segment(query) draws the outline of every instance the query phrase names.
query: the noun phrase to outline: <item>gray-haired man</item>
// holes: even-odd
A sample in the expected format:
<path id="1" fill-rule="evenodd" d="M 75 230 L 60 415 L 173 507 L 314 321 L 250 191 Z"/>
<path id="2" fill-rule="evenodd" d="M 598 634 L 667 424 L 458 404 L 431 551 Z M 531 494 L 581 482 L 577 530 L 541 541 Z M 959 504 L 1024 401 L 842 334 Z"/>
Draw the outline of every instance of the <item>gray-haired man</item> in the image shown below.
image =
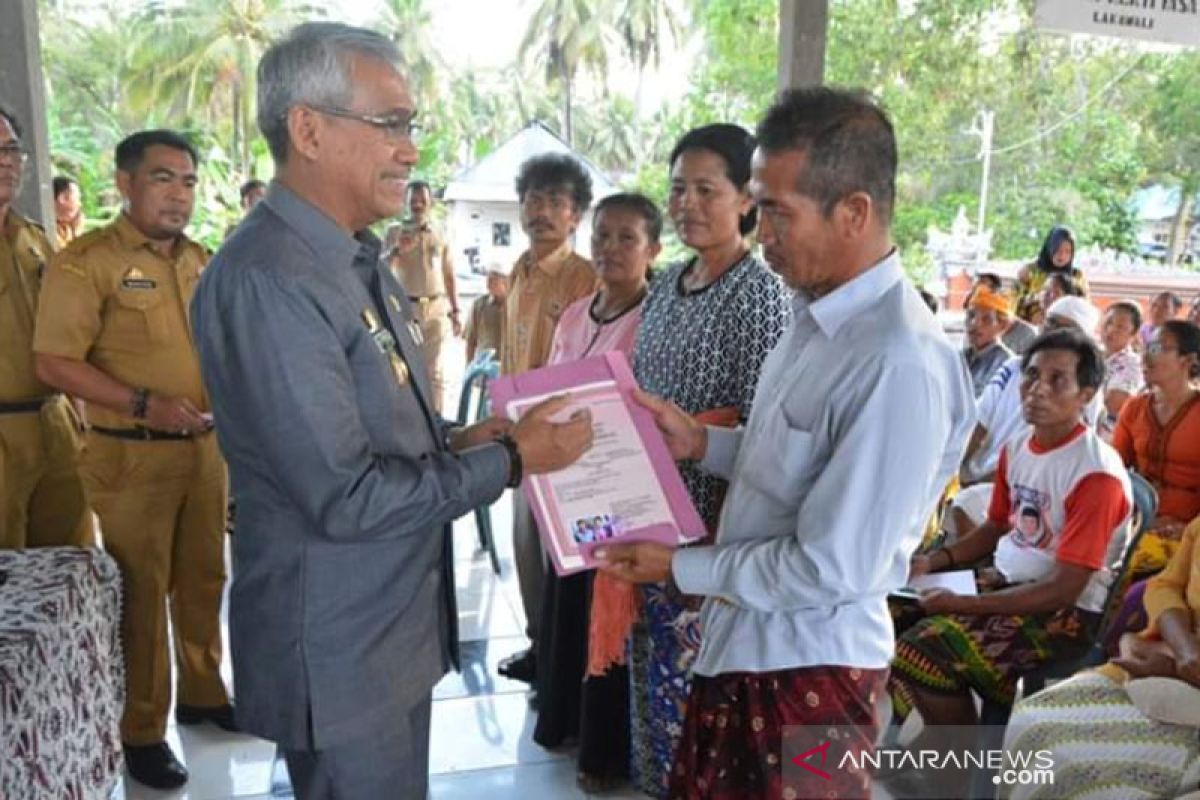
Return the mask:
<path id="1" fill-rule="evenodd" d="M 514 426 L 493 419 L 471 428 L 450 430 L 435 413 L 406 294 L 379 260 L 381 244 L 366 227 L 403 209 L 406 179 L 417 157 L 411 136 L 414 108 L 394 44 L 373 32 L 332 23 L 302 24 L 265 54 L 259 66 L 258 121 L 278 167 L 275 182 L 209 266 L 192 305 L 193 326 L 238 509 L 231 597 L 231 640 L 241 722 L 245 729 L 281 744 L 299 798 L 425 798 L 431 687 L 458 657 L 449 524 L 457 516 L 493 500 L 525 474 L 558 469 L 577 459 L 591 443 L 591 425 L 585 415 L 558 426 L 546 421 L 564 402 L 551 401 Z"/>

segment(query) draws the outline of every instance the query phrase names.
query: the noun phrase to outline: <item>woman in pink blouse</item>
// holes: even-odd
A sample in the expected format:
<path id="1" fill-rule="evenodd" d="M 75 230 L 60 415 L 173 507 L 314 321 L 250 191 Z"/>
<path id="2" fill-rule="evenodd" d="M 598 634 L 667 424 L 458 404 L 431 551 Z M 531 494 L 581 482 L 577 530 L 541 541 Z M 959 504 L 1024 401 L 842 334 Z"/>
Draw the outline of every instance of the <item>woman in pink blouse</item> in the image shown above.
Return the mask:
<path id="1" fill-rule="evenodd" d="M 615 350 L 631 354 L 641 316 L 641 307 L 647 291 L 650 266 L 660 250 L 661 214 L 651 201 L 641 194 L 616 194 L 603 199 L 595 208 L 593 220 L 592 253 L 593 265 L 602 283 L 599 291 L 575 302 L 564 310 L 556 327 L 548 363 L 555 364 L 577 360 Z"/>
<path id="2" fill-rule="evenodd" d="M 629 753 L 629 707 L 627 667 L 617 664 L 601 674 L 585 674 L 588 660 L 589 625 L 607 630 L 634 616 L 634 594 L 605 576 L 596 581 L 594 573 L 586 572 L 564 577 L 548 574 L 544 586 L 537 655 L 537 696 L 539 713 L 533 739 L 543 747 L 556 747 L 575 737 L 579 742 L 579 785 L 586 791 L 599 791 L 621 783 L 627 776 Z M 648 287 L 650 268 L 661 249 L 662 216 L 653 202 L 641 194 L 616 194 L 599 201 L 593 215 L 592 260 L 602 284 L 597 292 L 570 305 L 563 312 L 556 327 L 548 364 L 555 364 L 587 358 L 612 351 L 632 352 Z"/>

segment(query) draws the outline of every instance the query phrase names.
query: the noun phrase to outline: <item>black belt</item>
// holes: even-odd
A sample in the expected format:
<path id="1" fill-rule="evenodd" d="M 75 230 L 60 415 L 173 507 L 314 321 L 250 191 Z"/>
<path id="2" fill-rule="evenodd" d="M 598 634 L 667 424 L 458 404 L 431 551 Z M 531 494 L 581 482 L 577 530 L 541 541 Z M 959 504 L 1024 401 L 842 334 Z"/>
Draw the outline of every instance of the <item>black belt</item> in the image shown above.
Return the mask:
<path id="1" fill-rule="evenodd" d="M 446 296 L 445 294 L 433 294 L 435 295 L 421 296 L 415 296 L 409 295 L 408 298 L 412 303 L 422 304 L 431 302 L 437 299 L 440 299 Z"/>
<path id="2" fill-rule="evenodd" d="M 116 429 L 93 425 L 89 429 L 101 435 L 119 439 L 142 441 L 187 441 L 209 432 L 205 431 L 193 433 L 186 433 L 170 432 L 141 427 L 129 429 Z"/>
<path id="3" fill-rule="evenodd" d="M 58 395 L 51 396 L 32 400 L 16 402 L 0 402 L 0 414 L 32 413 L 40 411 L 43 405 L 57 399 Z"/>

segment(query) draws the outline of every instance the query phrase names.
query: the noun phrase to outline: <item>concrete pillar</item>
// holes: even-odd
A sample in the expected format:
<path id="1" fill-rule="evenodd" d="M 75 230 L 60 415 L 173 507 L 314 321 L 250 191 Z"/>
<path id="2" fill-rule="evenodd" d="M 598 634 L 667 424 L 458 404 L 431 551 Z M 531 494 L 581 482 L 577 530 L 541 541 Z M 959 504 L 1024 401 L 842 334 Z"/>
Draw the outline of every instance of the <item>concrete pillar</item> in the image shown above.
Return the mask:
<path id="1" fill-rule="evenodd" d="M 36 0 L 0 0 L 0 101 L 16 115 L 23 129 L 23 144 L 31 155 L 25 165 L 23 188 L 15 204 L 22 213 L 40 222 L 53 232 L 54 222 L 51 182 L 52 177 L 48 136 L 44 78 L 42 67 Z"/>
<path id="2" fill-rule="evenodd" d="M 800 86 L 821 84 L 823 79 L 828 21 L 828 0 L 780 0 L 780 19 L 778 70 L 778 89 L 783 90 Z"/>

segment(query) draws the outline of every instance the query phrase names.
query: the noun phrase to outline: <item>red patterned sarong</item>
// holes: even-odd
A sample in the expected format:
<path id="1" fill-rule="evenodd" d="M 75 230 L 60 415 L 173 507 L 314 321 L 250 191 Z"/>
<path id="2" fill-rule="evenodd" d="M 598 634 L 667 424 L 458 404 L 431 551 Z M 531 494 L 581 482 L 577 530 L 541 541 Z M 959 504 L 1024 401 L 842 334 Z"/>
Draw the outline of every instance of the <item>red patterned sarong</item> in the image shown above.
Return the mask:
<path id="1" fill-rule="evenodd" d="M 862 734 L 857 746 L 872 751 L 879 730 L 874 704 L 886 685 L 887 671 L 825 666 L 764 673 L 734 673 L 712 677 L 694 675 L 682 739 L 675 757 L 668 796 L 672 800 L 801 800 L 809 798 L 869 797 L 868 774 L 834 770 L 832 781 L 814 777 L 794 785 L 785 781 L 782 767 L 784 726 L 849 726 Z"/>

